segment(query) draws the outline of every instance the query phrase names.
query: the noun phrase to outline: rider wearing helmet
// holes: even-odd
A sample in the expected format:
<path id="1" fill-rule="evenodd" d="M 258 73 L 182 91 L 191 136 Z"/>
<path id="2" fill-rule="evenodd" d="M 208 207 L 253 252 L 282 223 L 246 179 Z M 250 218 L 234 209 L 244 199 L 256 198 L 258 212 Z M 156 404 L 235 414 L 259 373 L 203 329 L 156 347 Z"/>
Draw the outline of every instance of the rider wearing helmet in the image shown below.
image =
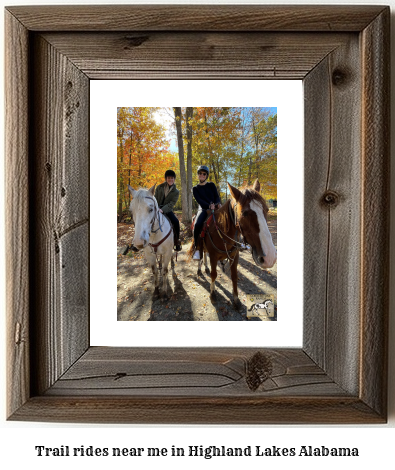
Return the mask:
<path id="1" fill-rule="evenodd" d="M 213 182 L 208 182 L 207 179 L 209 175 L 209 168 L 204 165 L 200 165 L 197 170 L 199 180 L 199 184 L 193 187 L 193 195 L 199 206 L 198 212 L 195 221 L 194 230 L 195 252 L 193 258 L 195 260 L 200 260 L 199 244 L 199 237 L 207 215 L 206 210 L 210 209 L 214 210 L 215 206 L 221 207 L 220 198 L 216 187 Z"/>
<path id="2" fill-rule="evenodd" d="M 179 191 L 176 187 L 175 183 L 176 175 L 173 170 L 167 170 L 165 173 L 165 182 L 157 186 L 155 193 L 155 198 L 158 203 L 160 212 L 164 213 L 169 218 L 172 223 L 174 231 L 174 243 L 176 251 L 181 251 L 182 249 L 179 239 L 180 229 L 179 221 L 173 211 L 173 209 L 179 197 Z"/>

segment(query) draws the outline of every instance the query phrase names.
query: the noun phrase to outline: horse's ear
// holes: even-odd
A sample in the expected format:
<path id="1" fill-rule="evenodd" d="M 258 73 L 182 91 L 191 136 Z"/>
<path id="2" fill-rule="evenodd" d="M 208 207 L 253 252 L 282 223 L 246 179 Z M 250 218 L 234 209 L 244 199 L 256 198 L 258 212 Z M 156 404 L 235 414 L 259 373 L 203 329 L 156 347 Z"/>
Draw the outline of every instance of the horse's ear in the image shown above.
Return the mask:
<path id="1" fill-rule="evenodd" d="M 156 182 L 148 191 L 154 196 L 156 184 Z"/>
<path id="2" fill-rule="evenodd" d="M 252 189 L 258 192 L 260 192 L 260 184 L 258 179 L 256 179 L 253 185 Z"/>
<path id="3" fill-rule="evenodd" d="M 134 196 L 137 191 L 133 189 L 129 184 L 128 187 L 129 191 L 131 194 L 133 198 Z"/>
<path id="4" fill-rule="evenodd" d="M 237 201 L 239 201 L 242 195 L 242 194 L 239 190 L 228 183 L 229 190 L 233 198 Z"/>

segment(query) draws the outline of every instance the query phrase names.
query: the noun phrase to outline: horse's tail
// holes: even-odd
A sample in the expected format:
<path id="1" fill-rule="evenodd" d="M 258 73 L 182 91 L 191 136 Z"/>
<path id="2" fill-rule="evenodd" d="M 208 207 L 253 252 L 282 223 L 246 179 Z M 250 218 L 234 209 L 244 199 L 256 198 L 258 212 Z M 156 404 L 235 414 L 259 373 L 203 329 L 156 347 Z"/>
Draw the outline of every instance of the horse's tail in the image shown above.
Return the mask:
<path id="1" fill-rule="evenodd" d="M 250 308 L 247 310 L 250 311 L 255 307 L 255 304 L 252 304 Z"/>
<path id="2" fill-rule="evenodd" d="M 187 250 L 186 254 L 187 258 L 187 262 L 190 262 L 194 253 L 195 249 L 194 239 L 191 243 Z"/>

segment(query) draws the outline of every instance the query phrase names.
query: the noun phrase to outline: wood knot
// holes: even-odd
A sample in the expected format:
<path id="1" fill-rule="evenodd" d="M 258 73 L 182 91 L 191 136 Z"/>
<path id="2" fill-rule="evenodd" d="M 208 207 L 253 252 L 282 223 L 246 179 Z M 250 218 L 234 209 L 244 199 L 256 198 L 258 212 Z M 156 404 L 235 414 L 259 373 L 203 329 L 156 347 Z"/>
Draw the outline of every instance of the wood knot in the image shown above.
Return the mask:
<path id="1" fill-rule="evenodd" d="M 21 325 L 18 321 L 15 326 L 15 344 L 19 345 L 22 341 L 21 334 Z"/>
<path id="2" fill-rule="evenodd" d="M 270 357 L 259 351 L 248 360 L 247 365 L 246 381 L 248 386 L 252 391 L 256 391 L 261 384 L 268 379 L 271 375 L 273 370 L 273 366 Z"/>
<path id="3" fill-rule="evenodd" d="M 132 37 L 128 36 L 124 38 L 127 40 L 128 44 L 127 46 L 124 46 L 124 50 L 129 50 L 127 49 L 138 47 L 149 39 L 149 36 Z"/>
<path id="4" fill-rule="evenodd" d="M 338 86 L 343 86 L 347 84 L 349 80 L 350 75 L 346 70 L 338 68 L 337 68 L 333 71 L 332 76 L 332 81 L 333 85 Z"/>
<path id="5" fill-rule="evenodd" d="M 127 376 L 127 374 L 125 373 L 116 373 L 114 380 L 118 380 L 122 378 Z"/>
<path id="6" fill-rule="evenodd" d="M 322 195 L 320 203 L 325 207 L 335 207 L 339 204 L 340 197 L 336 192 L 331 190 L 328 190 Z"/>
<path id="7" fill-rule="evenodd" d="M 66 190 L 63 186 L 61 189 L 61 195 L 63 198 L 66 194 Z"/>

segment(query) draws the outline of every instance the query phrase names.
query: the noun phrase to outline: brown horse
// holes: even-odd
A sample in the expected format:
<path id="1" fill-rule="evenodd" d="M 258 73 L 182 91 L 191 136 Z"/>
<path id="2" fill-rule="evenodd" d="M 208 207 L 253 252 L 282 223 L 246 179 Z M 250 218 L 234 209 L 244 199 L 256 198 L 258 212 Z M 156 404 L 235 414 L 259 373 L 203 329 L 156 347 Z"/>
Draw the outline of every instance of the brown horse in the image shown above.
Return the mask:
<path id="1" fill-rule="evenodd" d="M 256 265 L 262 268 L 270 268 L 276 263 L 277 255 L 267 224 L 268 205 L 259 193 L 261 185 L 257 179 L 251 188 L 239 190 L 228 183 L 231 198 L 219 209 L 214 212 L 214 216 L 210 221 L 203 240 L 203 250 L 200 250 L 201 256 L 204 250 L 205 262 L 207 252 L 210 256 L 211 272 L 211 279 L 210 296 L 212 300 L 216 300 L 215 282 L 217 275 L 217 262 L 229 259 L 233 288 L 233 301 L 236 308 L 240 310 L 242 306 L 238 296 L 237 279 L 237 270 L 239 255 L 239 250 L 242 244 L 239 239 L 244 239 L 244 243 L 251 246 L 252 256 Z M 187 252 L 191 257 L 194 250 L 194 241 Z M 198 274 L 201 273 L 202 258 L 199 262 Z"/>

